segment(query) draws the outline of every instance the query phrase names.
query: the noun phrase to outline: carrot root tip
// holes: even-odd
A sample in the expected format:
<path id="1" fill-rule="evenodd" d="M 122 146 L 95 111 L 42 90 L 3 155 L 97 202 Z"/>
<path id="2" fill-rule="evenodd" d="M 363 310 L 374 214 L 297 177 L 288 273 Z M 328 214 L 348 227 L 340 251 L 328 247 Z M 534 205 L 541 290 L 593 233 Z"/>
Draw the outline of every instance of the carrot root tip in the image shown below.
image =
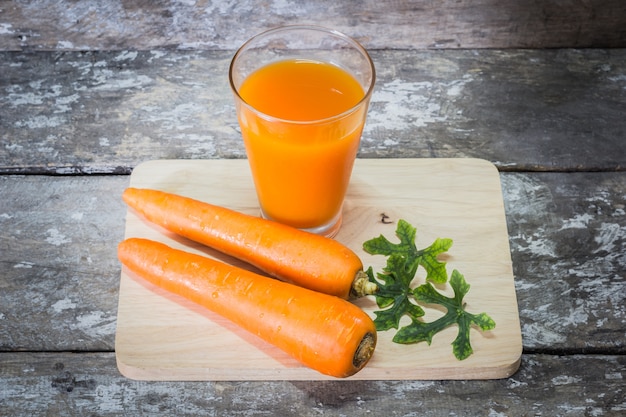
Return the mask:
<path id="1" fill-rule="evenodd" d="M 353 360 L 353 366 L 358 370 L 365 366 L 372 356 L 375 349 L 376 343 L 376 336 L 374 333 L 368 332 L 362 339 L 357 348 L 354 355 Z"/>
<path id="2" fill-rule="evenodd" d="M 364 271 L 360 270 L 357 273 L 352 285 L 350 293 L 352 297 L 357 298 L 377 293 L 379 287 L 374 283 L 370 281 L 368 275 Z"/>

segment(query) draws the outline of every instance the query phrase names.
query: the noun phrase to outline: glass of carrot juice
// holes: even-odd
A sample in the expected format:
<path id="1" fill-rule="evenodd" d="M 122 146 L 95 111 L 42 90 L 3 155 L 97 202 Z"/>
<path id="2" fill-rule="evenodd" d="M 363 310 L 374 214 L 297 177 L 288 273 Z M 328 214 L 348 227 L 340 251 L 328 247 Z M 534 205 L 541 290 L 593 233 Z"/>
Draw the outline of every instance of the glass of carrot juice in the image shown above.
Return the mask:
<path id="1" fill-rule="evenodd" d="M 358 42 L 339 32 L 315 26 L 285 26 L 266 31 L 247 41 L 235 54 L 230 65 L 229 79 L 235 98 L 236 110 L 257 195 L 262 217 L 332 238 L 341 226 L 343 204 L 359 145 L 369 103 L 375 81 L 375 68 L 369 54 Z"/>

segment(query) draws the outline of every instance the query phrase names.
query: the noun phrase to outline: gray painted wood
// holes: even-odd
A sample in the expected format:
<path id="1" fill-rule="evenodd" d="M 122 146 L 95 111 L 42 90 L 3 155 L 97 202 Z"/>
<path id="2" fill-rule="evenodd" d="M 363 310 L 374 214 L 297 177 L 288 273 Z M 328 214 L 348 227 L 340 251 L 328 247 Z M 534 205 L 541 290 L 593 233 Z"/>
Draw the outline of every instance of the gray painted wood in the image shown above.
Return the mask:
<path id="1" fill-rule="evenodd" d="M 622 173 L 536 173 L 502 174 L 501 177 L 517 293 L 522 321 L 523 344 L 527 351 L 578 352 L 624 352 L 626 339 L 626 315 L 624 308 L 626 289 L 626 193 L 626 175 Z"/>
<path id="2" fill-rule="evenodd" d="M 626 146 L 623 116 L 626 112 L 626 49 L 612 50 L 529 50 L 371 51 L 379 74 L 358 156 L 366 158 L 430 157 L 475 157 L 490 160 L 503 170 L 573 171 L 580 170 L 623 170 L 626 165 Z M 139 162 L 150 159 L 205 158 L 245 158 L 227 75 L 231 52 L 158 50 L 154 51 L 0 53 L 0 173 L 88 174 L 95 173 L 128 173 Z"/>
<path id="3" fill-rule="evenodd" d="M 0 0 L 0 405 L 0 415 L 91 415 L 96 416 L 163 415 L 251 416 L 262 415 L 366 415 L 617 416 L 625 413 L 626 277 L 626 142 L 626 3 L 622 1 L 396 1 L 294 2 L 122 1 L 79 2 L 42 0 L 25 2 Z M 226 76 L 230 56 L 244 40 L 263 29 L 286 23 L 313 23 L 331 26 L 357 38 L 370 50 L 380 75 L 359 156 L 369 158 L 434 157 L 478 157 L 492 161 L 500 170 L 525 352 L 519 372 L 508 379 L 488 381 L 254 382 L 150 383 L 124 379 L 116 369 L 114 343 L 120 267 L 114 249 L 123 234 L 125 208 L 119 197 L 133 168 L 142 161 L 159 158 L 244 158 Z"/>
<path id="4" fill-rule="evenodd" d="M 123 378 L 116 370 L 114 354 L 109 353 L 3 353 L 2 372 L 4 385 L 0 402 L 6 415 L 90 415 L 103 417 L 124 415 L 229 416 L 253 416 L 268 415 L 291 416 L 407 416 L 418 415 L 427 417 L 480 415 L 535 416 L 621 416 L 625 409 L 623 376 L 626 372 L 626 359 L 622 356 L 575 355 L 571 356 L 524 355 L 520 371 L 509 379 L 478 381 L 344 381 L 224 382 L 138 382 Z"/>
<path id="5" fill-rule="evenodd" d="M 120 267 L 116 257 L 116 244 L 123 239 L 125 208 L 119 195 L 128 182 L 125 176 L 98 177 L 94 178 L 84 177 L 0 176 L 0 250 L 0 350 L 54 351 L 113 350 L 116 319 Z"/>
<path id="6" fill-rule="evenodd" d="M 188 1 L 125 1 L 115 0 L 82 2 L 46 0 L 23 2 L 3 0 L 0 4 L 0 50 L 100 50 L 149 49 L 166 46 L 181 49 L 234 49 L 254 34 L 275 26 L 300 23 L 324 25 L 340 30 L 356 38 L 372 49 L 457 48 L 626 47 L 626 5 L 620 0 L 559 1 L 555 0 L 487 0 L 469 1 L 445 0 L 433 2 L 416 0 L 408 1 L 387 0 L 383 1 L 272 1 L 258 2 L 247 0 L 234 2 Z"/>

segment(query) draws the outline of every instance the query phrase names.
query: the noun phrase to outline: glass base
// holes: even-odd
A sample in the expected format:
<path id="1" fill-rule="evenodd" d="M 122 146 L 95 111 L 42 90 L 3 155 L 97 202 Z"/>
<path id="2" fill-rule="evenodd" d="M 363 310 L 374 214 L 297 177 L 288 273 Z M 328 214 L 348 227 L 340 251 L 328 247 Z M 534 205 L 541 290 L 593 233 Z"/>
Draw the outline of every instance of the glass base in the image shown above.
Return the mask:
<path id="1" fill-rule="evenodd" d="M 324 225 L 319 226 L 310 228 L 298 228 L 301 230 L 308 232 L 326 237 L 331 238 L 335 237 L 341 227 L 342 223 L 342 212 L 341 210 L 337 216 L 336 216 L 329 222 Z M 261 217 L 265 219 L 275 221 L 275 220 L 265 214 L 265 213 L 261 208 Z"/>

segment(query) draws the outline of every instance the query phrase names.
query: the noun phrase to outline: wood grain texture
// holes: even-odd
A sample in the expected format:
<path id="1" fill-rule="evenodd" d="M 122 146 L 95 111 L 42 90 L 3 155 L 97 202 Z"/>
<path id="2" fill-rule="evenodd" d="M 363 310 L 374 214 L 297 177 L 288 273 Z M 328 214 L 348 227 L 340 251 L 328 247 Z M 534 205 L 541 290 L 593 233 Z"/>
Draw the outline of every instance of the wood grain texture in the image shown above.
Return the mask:
<path id="1" fill-rule="evenodd" d="M 581 355 L 563 356 L 541 355 L 523 355 L 520 371 L 510 378 L 499 380 L 457 381 L 316 381 L 210 382 L 143 382 L 126 379 L 117 372 L 114 353 L 93 353 L 77 354 L 61 353 L 6 353 L 2 355 L 0 386 L 2 411 L 7 415 L 90 415 L 103 417 L 138 415 L 215 416 L 245 416 L 268 415 L 291 416 L 408 416 L 418 414 L 425 417 L 483 415 L 528 416 L 592 416 L 615 417 L 622 416 L 626 405 L 626 395 L 623 379 L 626 374 L 626 357 L 622 355 L 612 356 Z"/>
<path id="2" fill-rule="evenodd" d="M 113 350 L 120 268 L 116 256 L 116 245 L 123 237 L 123 225 L 119 220 L 126 208 L 120 198 L 121 192 L 127 184 L 127 177 L 100 177 L 94 182 L 87 177 L 60 178 L 56 180 L 44 177 L 0 176 L 0 297 L 0 351 L 56 351 Z"/>
<path id="3" fill-rule="evenodd" d="M 397 221 L 403 218 L 418 229 L 418 248 L 428 247 L 436 238 L 451 238 L 455 243 L 446 255 L 448 275 L 455 269 L 463 274 L 472 288 L 464 299 L 468 311 L 475 314 L 486 312 L 496 323 L 496 328 L 488 332 L 472 332 L 471 342 L 474 353 L 462 362 L 454 357 L 450 345 L 457 335 L 455 327 L 435 336 L 431 344 L 400 345 L 391 341 L 395 331 L 379 332 L 376 352 L 366 367 L 350 378 L 376 380 L 399 379 L 483 379 L 508 377 L 518 369 L 522 348 L 518 312 L 499 175 L 494 166 L 486 161 L 473 159 L 429 159 L 373 160 L 356 160 L 343 212 L 343 224 L 336 238 L 354 251 L 367 267 L 382 273 L 386 257 L 368 255 L 362 248 L 363 242 L 383 234 L 394 242 Z M 166 293 L 123 271 L 121 277 L 115 349 L 121 372 L 130 378 L 148 380 L 303 380 L 333 379 L 304 367 L 282 352 L 190 302 Z M 129 184 L 134 187 L 158 189 L 202 200 L 252 215 L 258 215 L 258 205 L 247 160 L 158 160 L 144 163 L 133 172 Z M 162 232 L 129 211 L 126 218 L 126 237 L 146 238 L 231 263 L 232 260 L 187 241 Z M 377 308 L 373 297 L 364 297 L 354 302 L 373 318 Z M 424 320 L 431 321 L 441 316 L 441 311 L 426 308 Z M 449 285 L 438 289 L 450 297 L 454 295 Z M 423 272 L 419 270 L 415 281 L 423 283 Z M 381 212 L 389 216 L 388 223 L 381 223 Z M 244 263 L 236 262 L 238 266 L 249 269 Z M 490 257 L 480 257 L 486 251 Z"/>
<path id="4" fill-rule="evenodd" d="M 626 290 L 626 174 L 597 173 L 537 174 L 502 175 L 502 182 L 509 234 L 513 255 L 518 297 L 523 305 L 520 309 L 525 346 L 543 346 L 542 351 L 563 352 L 624 352 L 626 337 L 626 312 L 623 307 Z M 577 333 L 584 328 L 585 335 Z"/>
<path id="5" fill-rule="evenodd" d="M 257 33 L 275 26 L 300 23 L 325 25 L 349 34 L 371 49 L 458 48 L 544 48 L 567 47 L 626 47 L 626 5 L 620 0 L 559 1 L 553 0 L 489 0 L 469 1 L 447 0 L 433 2 L 420 0 L 404 1 L 359 1 L 353 0 L 337 2 L 317 1 L 304 2 L 275 0 L 263 2 L 249 0 L 234 2 L 184 1 L 130 1 L 110 0 L 95 2 L 83 2 L 44 0 L 25 2 L 3 0 L 0 4 L 0 50 L 108 50 L 168 48 L 232 50 Z"/>
<path id="6" fill-rule="evenodd" d="M 487 159 L 503 170 L 564 171 L 624 170 L 626 166 L 626 146 L 623 116 L 626 112 L 626 49 L 622 50 L 410 51 L 371 51 L 379 73 L 359 153 L 361 158 L 464 157 Z M 79 174 L 127 174 L 141 161 L 156 159 L 245 158 L 227 75 L 231 53 L 210 51 L 157 51 L 141 52 L 0 53 L 0 161 L 0 173 Z"/>

